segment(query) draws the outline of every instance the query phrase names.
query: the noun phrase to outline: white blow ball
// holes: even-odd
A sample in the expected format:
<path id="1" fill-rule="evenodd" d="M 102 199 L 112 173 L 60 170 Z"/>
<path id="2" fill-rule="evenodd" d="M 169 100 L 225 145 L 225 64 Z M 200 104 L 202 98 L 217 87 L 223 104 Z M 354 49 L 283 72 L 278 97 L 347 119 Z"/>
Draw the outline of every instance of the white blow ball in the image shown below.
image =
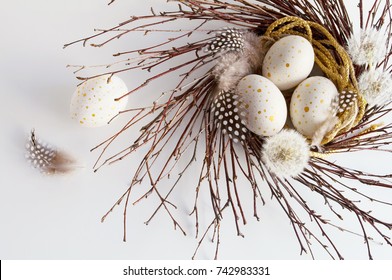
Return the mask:
<path id="1" fill-rule="evenodd" d="M 286 121 L 287 115 L 287 109 L 284 97 L 278 88 L 269 80 L 259 75 L 252 74 L 241 79 L 237 87 L 237 91 L 240 101 L 240 116 L 249 130 L 260 136 L 270 136 L 279 132 L 283 127 Z"/>
<path id="2" fill-rule="evenodd" d="M 307 166 L 309 159 L 309 145 L 304 137 L 296 131 L 283 129 L 282 131 L 266 140 L 262 148 L 262 159 L 267 168 L 276 175 L 283 178 L 295 177 L 301 173 Z"/>
<path id="3" fill-rule="evenodd" d="M 71 99 L 70 111 L 71 117 L 79 122 L 82 126 L 97 127 L 105 125 L 122 110 L 126 107 L 128 97 L 125 97 L 117 101 L 115 99 L 122 96 L 128 92 L 127 86 L 120 78 L 115 76 L 111 77 L 110 81 L 108 82 L 109 75 L 106 75 L 88 80 L 79 86 L 78 86 Z"/>
<path id="4" fill-rule="evenodd" d="M 290 114 L 293 125 L 303 135 L 311 138 L 319 127 L 332 115 L 331 106 L 333 101 L 338 95 L 338 90 L 332 81 L 324 77 L 314 76 L 316 77 L 311 77 L 302 82 L 295 90 L 292 97 L 290 105 Z"/>
<path id="5" fill-rule="evenodd" d="M 272 45 L 272 46 L 267 53 L 264 59 L 262 67 L 262 75 L 270 80 L 281 90 L 287 90 L 295 87 L 296 86 L 309 76 L 313 68 L 315 57 L 313 48 L 310 42 L 301 36 L 291 35 L 282 38 Z"/>

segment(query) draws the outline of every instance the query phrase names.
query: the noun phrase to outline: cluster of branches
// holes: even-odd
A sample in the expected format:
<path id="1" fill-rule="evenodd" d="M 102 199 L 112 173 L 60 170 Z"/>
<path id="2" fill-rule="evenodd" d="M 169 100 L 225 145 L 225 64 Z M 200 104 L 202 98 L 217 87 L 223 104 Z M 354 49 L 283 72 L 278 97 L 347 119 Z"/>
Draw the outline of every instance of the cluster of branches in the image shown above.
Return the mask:
<path id="1" fill-rule="evenodd" d="M 164 41 L 139 49 L 114 54 L 115 57 L 126 57 L 122 60 L 106 66 L 106 68 L 123 63 L 124 68 L 88 77 L 78 77 L 84 80 L 107 74 L 114 75 L 125 71 L 143 70 L 150 71 L 158 66 L 168 65 L 165 70 L 151 77 L 119 99 L 137 92 L 151 83 L 174 73 L 179 75 L 178 85 L 172 90 L 164 93 L 148 107 L 138 108 L 123 111 L 119 115 L 130 119 L 121 130 L 93 149 L 100 149 L 101 153 L 95 165 L 95 170 L 130 156 L 143 147 L 147 147 L 147 151 L 136 170 L 127 189 L 102 220 L 118 205 L 124 201 L 124 241 L 126 237 L 126 214 L 130 203 L 135 204 L 155 193 L 160 202 L 147 223 L 161 210 L 165 211 L 174 224 L 182 233 L 187 234 L 176 218 L 176 205 L 170 201 L 170 197 L 185 173 L 201 152 L 203 160 L 198 181 L 195 186 L 195 201 L 192 214 L 195 218 L 195 228 L 199 242 L 195 253 L 212 232 L 212 240 L 216 242 L 215 259 L 218 255 L 220 239 L 220 226 L 224 211 L 233 214 L 237 235 L 242 236 L 241 227 L 247 223 L 247 216 L 242 205 L 237 183 L 239 177 L 246 178 L 249 183 L 249 190 L 253 195 L 253 216 L 259 220 L 260 206 L 266 202 L 264 196 L 269 195 L 279 204 L 291 223 L 294 233 L 300 243 L 300 252 L 310 253 L 314 257 L 311 240 L 315 240 L 332 258 L 344 258 L 328 231 L 329 227 L 351 232 L 317 213 L 300 193 L 310 190 L 324 198 L 326 207 L 341 220 L 343 215 L 333 208 L 340 205 L 340 211 L 345 211 L 357 217 L 368 252 L 368 257 L 372 258 L 368 227 L 372 228 L 387 244 L 392 245 L 387 232 L 391 229 L 392 223 L 381 220 L 362 208 L 360 203 L 345 195 L 350 192 L 390 208 L 390 203 L 377 200 L 342 182 L 342 178 L 374 187 L 391 188 L 392 184 L 387 180 L 390 176 L 375 175 L 344 167 L 325 158 L 315 157 L 311 159 L 308 168 L 299 176 L 290 180 L 277 177 L 266 168 L 261 159 L 261 148 L 264 140 L 251 133 L 244 144 L 235 143 L 216 126 L 209 111 L 216 82 L 210 74 L 217 56 L 203 51 L 215 30 L 204 30 L 206 23 L 221 22 L 262 35 L 268 26 L 277 19 L 286 16 L 296 16 L 324 25 L 341 44 L 345 45 L 352 32 L 353 28 L 343 0 L 316 0 L 312 2 L 301 0 L 237 0 L 229 1 L 213 0 L 178 0 L 178 10 L 158 13 L 151 9 L 150 15 L 134 16 L 111 29 L 98 29 L 96 34 L 68 44 L 64 47 L 77 43 L 89 44 L 94 47 L 102 47 L 114 40 L 136 32 L 143 32 L 147 35 L 154 32 L 177 33 Z M 373 130 L 365 129 L 392 111 L 387 106 L 382 108 L 369 108 L 362 122 L 324 147 L 326 153 L 346 153 L 367 150 L 390 152 L 388 146 L 392 141 L 392 123 Z M 363 0 L 359 0 L 360 28 L 372 26 L 391 28 L 391 6 L 388 0 L 384 1 L 376 0 L 368 13 L 364 11 Z M 106 155 L 107 148 L 120 136 L 140 122 L 143 126 L 137 139 L 114 155 Z M 211 210 L 214 214 L 212 221 L 199 233 L 199 195 L 202 188 L 207 188 L 211 199 Z M 194 27 L 189 30 L 165 29 L 165 25 L 175 21 L 189 21 Z M 147 181 L 150 186 L 141 197 L 131 199 L 132 189 L 143 181 Z M 206 38 L 174 47 L 173 44 L 202 31 Z M 182 156 L 189 151 L 193 154 L 178 174 L 172 174 Z M 172 177 L 173 183 L 165 192 L 159 187 L 161 180 Z M 389 54 L 379 66 L 389 70 Z M 202 68 L 206 74 L 195 78 L 195 73 Z M 304 219 L 310 219 L 316 227 L 309 227 Z M 173 64 L 173 59 L 183 57 L 182 63 Z M 86 66 L 77 66 L 76 72 L 84 70 Z M 166 101 L 160 102 L 163 95 Z M 357 69 L 358 74 L 364 69 Z M 102 38 L 101 42 L 94 42 Z"/>

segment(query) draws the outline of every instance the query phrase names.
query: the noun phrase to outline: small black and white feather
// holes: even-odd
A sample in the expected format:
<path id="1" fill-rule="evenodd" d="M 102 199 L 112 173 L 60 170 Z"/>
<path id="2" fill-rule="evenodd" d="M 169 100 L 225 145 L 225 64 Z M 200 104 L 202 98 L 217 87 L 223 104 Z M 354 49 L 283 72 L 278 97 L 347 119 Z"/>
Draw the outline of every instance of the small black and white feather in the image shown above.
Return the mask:
<path id="1" fill-rule="evenodd" d="M 232 28 L 227 28 L 217 33 L 215 38 L 208 44 L 206 48 L 206 52 L 214 53 L 215 54 L 221 52 L 230 52 L 228 51 L 236 52 L 240 52 L 243 50 L 244 46 L 244 41 L 243 34 L 240 30 Z"/>
<path id="2" fill-rule="evenodd" d="M 62 174 L 68 173 L 74 170 L 75 166 L 75 160 L 67 154 L 52 147 L 48 144 L 43 142 L 36 138 L 35 132 L 36 131 L 32 130 L 28 141 L 26 145 L 26 158 L 30 163 L 32 167 L 38 170 L 45 175 Z"/>
<path id="3" fill-rule="evenodd" d="M 357 93 L 350 90 L 345 90 L 340 93 L 339 98 L 338 112 L 341 113 L 349 109 L 353 106 L 356 101 L 358 97 L 358 95 Z"/>
<path id="4" fill-rule="evenodd" d="M 223 134 L 227 134 L 235 143 L 240 142 L 244 144 L 250 132 L 246 127 L 244 121 L 240 118 L 239 114 L 240 114 L 238 107 L 239 101 L 239 96 L 231 91 L 220 91 L 217 95 L 213 101 L 211 105 L 211 113 L 214 119 L 214 122 L 218 128 L 222 131 Z"/>

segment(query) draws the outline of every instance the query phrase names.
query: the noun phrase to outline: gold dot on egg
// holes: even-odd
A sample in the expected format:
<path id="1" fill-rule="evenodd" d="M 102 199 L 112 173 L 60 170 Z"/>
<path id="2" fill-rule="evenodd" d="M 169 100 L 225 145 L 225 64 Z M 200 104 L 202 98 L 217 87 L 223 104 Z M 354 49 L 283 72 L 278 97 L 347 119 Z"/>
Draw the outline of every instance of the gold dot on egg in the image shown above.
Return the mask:
<path id="1" fill-rule="evenodd" d="M 81 121 L 80 120 L 80 124 L 83 124 L 85 122 Z"/>
<path id="2" fill-rule="evenodd" d="M 97 115 L 93 114 L 92 113 L 92 117 L 95 117 Z"/>
<path id="3" fill-rule="evenodd" d="M 272 123 L 274 120 L 274 116 L 270 116 L 269 119 Z"/>
<path id="4" fill-rule="evenodd" d="M 83 96 L 86 97 L 86 93 L 84 93 Z"/>
<path id="5" fill-rule="evenodd" d="M 249 84 L 248 88 L 252 88 L 251 84 L 250 86 Z"/>
<path id="6" fill-rule="evenodd" d="M 264 112 L 266 112 L 266 109 L 264 109 Z"/>
<path id="7" fill-rule="evenodd" d="M 267 74 L 268 77 L 271 77 L 271 73 L 269 71 Z"/>
<path id="8" fill-rule="evenodd" d="M 260 93 L 261 92 L 263 91 L 259 88 L 259 89 L 256 91 Z"/>
<path id="9" fill-rule="evenodd" d="M 304 86 L 309 87 L 310 87 L 310 84 L 309 83 Z"/>
<path id="10" fill-rule="evenodd" d="M 260 111 L 258 111 L 259 116 L 262 112 Z"/>
<path id="11" fill-rule="evenodd" d="M 321 104 L 325 102 L 324 101 L 322 98 L 320 101 Z"/>
<path id="12" fill-rule="evenodd" d="M 249 104 L 246 104 L 245 107 L 247 110 L 249 108 Z"/>

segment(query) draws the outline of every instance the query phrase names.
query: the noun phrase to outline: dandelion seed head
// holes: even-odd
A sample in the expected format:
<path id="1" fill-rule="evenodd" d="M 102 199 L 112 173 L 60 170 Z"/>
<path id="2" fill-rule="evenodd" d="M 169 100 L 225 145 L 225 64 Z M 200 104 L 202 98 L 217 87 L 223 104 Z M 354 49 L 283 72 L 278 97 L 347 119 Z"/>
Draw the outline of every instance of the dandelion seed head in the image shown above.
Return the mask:
<path id="1" fill-rule="evenodd" d="M 371 69 L 362 73 L 358 80 L 358 86 L 360 91 L 370 106 L 381 106 L 388 102 L 392 100 L 392 78 L 390 73 L 384 71 L 380 68 L 376 69 Z"/>
<path id="2" fill-rule="evenodd" d="M 303 171 L 307 165 L 309 160 L 309 145 L 303 136 L 294 130 L 289 130 L 285 129 L 277 134 L 268 138 L 264 144 L 262 150 L 262 158 L 267 168 L 277 176 L 285 178 L 298 176 Z"/>
<path id="3" fill-rule="evenodd" d="M 32 130 L 28 140 L 25 146 L 26 150 L 25 159 L 30 163 L 32 167 L 38 170 L 43 174 L 47 175 L 60 174 L 64 174 L 69 172 L 73 170 L 75 162 L 69 155 L 54 148 L 50 145 L 36 138 L 34 130 Z"/>
<path id="4" fill-rule="evenodd" d="M 361 29 L 359 36 L 352 35 L 347 44 L 347 50 L 354 64 L 361 65 L 375 65 L 384 59 L 386 52 L 386 46 L 387 46 L 385 34 L 381 31 L 374 28 L 370 28 L 366 29 Z"/>

